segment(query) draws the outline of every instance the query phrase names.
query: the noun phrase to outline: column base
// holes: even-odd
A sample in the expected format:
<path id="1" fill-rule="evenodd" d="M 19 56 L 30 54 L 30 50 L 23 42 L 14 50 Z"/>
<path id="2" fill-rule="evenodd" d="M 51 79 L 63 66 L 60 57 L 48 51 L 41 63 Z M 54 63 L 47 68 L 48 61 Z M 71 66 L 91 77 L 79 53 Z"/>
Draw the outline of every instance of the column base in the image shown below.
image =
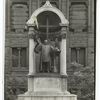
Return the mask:
<path id="1" fill-rule="evenodd" d="M 68 76 L 67 73 L 60 73 L 60 75 L 64 76 Z"/>
<path id="2" fill-rule="evenodd" d="M 28 73 L 28 76 L 34 75 L 36 73 L 30 72 L 32 73 Z"/>

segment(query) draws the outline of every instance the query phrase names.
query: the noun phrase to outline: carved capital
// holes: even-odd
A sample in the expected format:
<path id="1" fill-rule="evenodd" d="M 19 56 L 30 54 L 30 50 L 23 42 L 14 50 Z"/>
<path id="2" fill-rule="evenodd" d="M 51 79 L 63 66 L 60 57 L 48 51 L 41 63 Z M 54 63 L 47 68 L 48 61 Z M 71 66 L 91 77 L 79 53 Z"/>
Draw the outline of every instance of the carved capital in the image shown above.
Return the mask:
<path id="1" fill-rule="evenodd" d="M 69 21 L 68 24 L 64 24 L 60 23 L 59 25 L 62 27 L 68 27 Z"/>
<path id="2" fill-rule="evenodd" d="M 61 32 L 61 36 L 62 38 L 66 38 L 67 30 L 67 28 L 66 27 L 62 27 Z"/>
<path id="3" fill-rule="evenodd" d="M 29 40 L 30 39 L 34 39 L 35 38 L 35 34 L 31 34 L 33 33 L 29 34 L 28 35 Z"/>
<path id="4" fill-rule="evenodd" d="M 63 34 L 62 32 L 61 37 L 61 38 L 65 39 L 66 38 L 66 34 Z"/>
<path id="5" fill-rule="evenodd" d="M 30 31 L 34 31 L 34 27 L 33 26 L 29 26 L 28 28 L 30 33 Z"/>
<path id="6" fill-rule="evenodd" d="M 30 26 L 29 29 L 28 38 L 34 39 L 35 35 L 34 27 Z"/>

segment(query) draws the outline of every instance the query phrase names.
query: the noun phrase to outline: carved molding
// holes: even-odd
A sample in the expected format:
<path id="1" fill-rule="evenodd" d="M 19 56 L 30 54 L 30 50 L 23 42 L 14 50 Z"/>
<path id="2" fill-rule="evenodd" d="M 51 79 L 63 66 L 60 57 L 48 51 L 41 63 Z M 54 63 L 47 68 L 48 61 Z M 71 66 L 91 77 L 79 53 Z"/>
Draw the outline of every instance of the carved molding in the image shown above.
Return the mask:
<path id="1" fill-rule="evenodd" d="M 50 11 L 58 15 L 61 20 L 61 23 L 64 24 L 68 25 L 70 23 L 68 21 L 60 10 L 55 7 L 52 6 L 48 0 L 43 6 L 34 11 L 34 12 L 30 18 L 27 22 L 26 24 L 29 26 L 31 25 L 32 26 L 33 25 L 34 27 L 34 20 L 33 19 L 34 17 L 37 18 L 37 16 L 41 13 L 45 11 Z"/>
<path id="2" fill-rule="evenodd" d="M 66 34 L 65 33 L 61 33 L 61 38 L 64 39 L 66 38 Z"/>
<path id="3" fill-rule="evenodd" d="M 32 34 L 28 34 L 28 38 L 30 39 L 34 39 L 34 34 L 30 33 Z"/>
<path id="4" fill-rule="evenodd" d="M 49 0 L 47 0 L 45 4 L 44 3 L 43 7 L 52 7 L 52 6 Z"/>
<path id="5" fill-rule="evenodd" d="M 69 5 L 70 8 L 72 5 L 72 3 L 76 3 L 80 2 L 81 3 L 85 3 L 86 7 L 87 5 L 88 7 L 89 3 L 87 0 L 81 0 L 83 1 L 77 0 L 70 0 Z"/>
<path id="6" fill-rule="evenodd" d="M 62 27 L 61 32 L 62 33 L 67 33 L 67 27 Z"/>
<path id="7" fill-rule="evenodd" d="M 62 27 L 61 32 L 61 36 L 62 38 L 66 38 L 67 32 L 67 27 Z"/>

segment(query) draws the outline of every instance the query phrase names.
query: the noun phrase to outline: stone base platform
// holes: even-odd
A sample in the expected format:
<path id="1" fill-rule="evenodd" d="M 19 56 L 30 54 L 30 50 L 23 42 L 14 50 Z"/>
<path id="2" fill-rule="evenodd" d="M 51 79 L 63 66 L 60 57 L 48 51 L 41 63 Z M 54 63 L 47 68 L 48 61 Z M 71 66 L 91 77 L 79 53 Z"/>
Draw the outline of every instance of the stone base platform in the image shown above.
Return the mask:
<path id="1" fill-rule="evenodd" d="M 77 100 L 77 96 L 73 94 L 61 93 L 46 93 L 48 92 L 40 93 L 35 93 L 29 92 L 31 93 L 26 93 L 22 95 L 20 95 L 18 96 L 18 100 Z"/>
<path id="2" fill-rule="evenodd" d="M 47 76 L 47 72 L 46 74 L 30 75 L 29 74 L 28 81 L 28 91 L 24 94 L 18 96 L 18 100 L 77 100 L 77 96 L 73 94 L 70 94 L 67 90 L 67 76 L 63 76 L 55 74 L 48 74 Z"/>

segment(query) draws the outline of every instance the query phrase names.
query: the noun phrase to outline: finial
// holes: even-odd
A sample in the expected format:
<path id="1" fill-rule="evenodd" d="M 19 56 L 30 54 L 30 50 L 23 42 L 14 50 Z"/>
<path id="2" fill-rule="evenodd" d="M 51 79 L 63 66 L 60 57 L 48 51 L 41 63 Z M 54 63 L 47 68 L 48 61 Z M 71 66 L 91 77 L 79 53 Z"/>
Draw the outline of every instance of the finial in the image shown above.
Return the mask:
<path id="1" fill-rule="evenodd" d="M 44 3 L 43 7 L 52 7 L 52 6 L 49 0 L 47 0 L 45 4 Z"/>

